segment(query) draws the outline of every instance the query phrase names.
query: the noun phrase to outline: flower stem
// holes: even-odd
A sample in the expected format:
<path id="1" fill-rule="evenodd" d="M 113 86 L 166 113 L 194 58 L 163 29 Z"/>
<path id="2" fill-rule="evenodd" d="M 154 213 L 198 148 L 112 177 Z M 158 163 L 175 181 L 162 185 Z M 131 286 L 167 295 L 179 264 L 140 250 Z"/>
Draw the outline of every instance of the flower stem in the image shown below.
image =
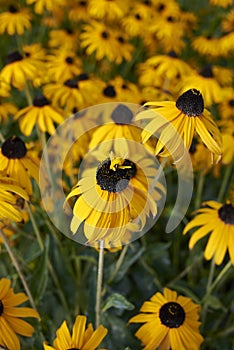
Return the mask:
<path id="1" fill-rule="evenodd" d="M 121 266 L 125 256 L 127 252 L 128 246 L 129 245 L 125 245 L 122 250 L 116 263 L 115 268 L 113 272 L 108 281 L 108 283 L 112 283 L 112 282 L 114 279 L 119 270 L 120 266 Z"/>
<path id="2" fill-rule="evenodd" d="M 205 173 L 203 172 L 202 171 L 199 175 L 197 189 L 197 194 L 195 200 L 194 209 L 198 209 L 200 206 L 202 201 L 202 197 L 203 189 L 205 181 Z"/>
<path id="3" fill-rule="evenodd" d="M 36 235 L 37 240 L 41 251 L 45 250 L 44 249 L 44 245 L 42 239 L 40 235 L 39 228 L 38 230 L 37 224 L 29 204 L 26 202 L 27 209 L 29 214 L 30 219 L 32 223 L 33 228 Z"/>
<path id="4" fill-rule="evenodd" d="M 98 270 L 97 277 L 97 282 L 96 301 L 96 328 L 100 325 L 101 321 L 101 303 L 102 285 L 103 276 L 104 258 L 104 240 L 100 241 L 99 252 Z"/>
<path id="5" fill-rule="evenodd" d="M 221 186 L 219 191 L 217 199 L 219 203 L 220 202 L 221 202 L 223 198 L 226 191 L 226 188 L 230 178 L 230 176 L 232 172 L 232 165 L 233 167 L 232 163 L 230 164 L 226 167 L 224 175 Z"/>
<path id="6" fill-rule="evenodd" d="M 16 270 L 23 285 L 27 295 L 30 303 L 34 310 L 38 312 L 33 298 L 30 290 L 27 283 L 23 273 L 15 256 L 10 246 L 9 242 L 7 238 L 2 230 L 0 230 L 0 236 L 2 239 L 6 248 L 10 258 Z"/>

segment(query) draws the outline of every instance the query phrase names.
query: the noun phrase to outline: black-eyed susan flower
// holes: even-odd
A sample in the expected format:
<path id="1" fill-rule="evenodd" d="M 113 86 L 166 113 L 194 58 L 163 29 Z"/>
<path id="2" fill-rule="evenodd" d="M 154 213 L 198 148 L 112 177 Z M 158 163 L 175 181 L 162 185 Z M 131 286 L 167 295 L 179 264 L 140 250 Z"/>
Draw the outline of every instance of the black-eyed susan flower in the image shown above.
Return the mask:
<path id="1" fill-rule="evenodd" d="M 34 63 L 30 58 L 25 57 L 17 51 L 16 51 L 9 53 L 6 60 L 6 64 L 2 69 L 0 75 L 1 75 L 1 79 L 10 85 L 11 84 L 18 89 L 21 90 L 24 88 L 27 80 L 32 80 L 36 77 L 37 73 L 37 68 Z"/>
<path id="2" fill-rule="evenodd" d="M 1 176 L 0 179 L 0 204 L 1 208 L 0 215 L 0 220 L 3 220 L 8 219 L 12 221 L 19 222 L 23 220 L 24 216 L 22 212 L 17 206 L 17 202 L 18 198 L 24 199 L 24 200 L 28 201 L 29 199 L 28 194 L 16 183 L 15 179 L 12 179 L 8 177 L 5 177 Z"/>
<path id="3" fill-rule="evenodd" d="M 229 255 L 233 265 L 234 265 L 234 208 L 231 203 L 227 203 L 223 204 L 215 201 L 208 201 L 204 203 L 205 207 L 198 210 L 196 215 L 185 227 L 183 233 L 184 234 L 188 233 L 191 229 L 197 228 L 192 235 L 189 242 L 189 248 L 192 249 L 197 242 L 201 239 L 206 236 L 210 233 L 210 236 L 204 252 L 205 259 L 210 260 L 213 256 L 216 264 L 219 265 L 223 262 L 225 255 L 228 249 Z"/>
<path id="4" fill-rule="evenodd" d="M 26 190 L 29 195 L 33 194 L 32 193 L 32 185 L 30 177 L 34 178 L 34 179 L 38 184 L 39 176 L 39 159 L 34 156 L 30 156 L 30 151 L 28 151 L 24 142 L 18 137 L 13 136 L 4 141 L 1 147 L 0 154 L 0 171 L 13 178 L 14 178 L 21 187 Z"/>
<path id="5" fill-rule="evenodd" d="M 73 326 L 72 335 L 71 335 L 67 325 L 66 321 L 64 321 L 59 329 L 57 330 L 55 339 L 52 346 L 47 345 L 44 341 L 44 350 L 66 350 L 70 349 L 70 350 L 74 349 L 85 350 L 96 350 L 108 332 L 106 328 L 101 325 L 95 330 L 94 330 L 92 325 L 93 324 L 89 323 L 86 329 L 86 324 L 87 320 L 86 316 L 82 316 L 78 315 Z"/>
<path id="6" fill-rule="evenodd" d="M 210 4 L 212 5 L 221 7 L 226 8 L 231 5 L 233 4 L 233 0 L 209 0 Z"/>
<path id="7" fill-rule="evenodd" d="M 71 7 L 70 7 L 68 16 L 70 20 L 71 21 L 75 23 L 81 21 L 86 21 L 90 20 L 90 16 L 88 10 L 88 5 L 89 1 L 87 0 L 78 0 L 76 3 L 72 2 Z"/>
<path id="8" fill-rule="evenodd" d="M 223 52 L 221 51 L 220 38 L 209 36 L 196 36 L 192 41 L 192 45 L 194 49 L 202 55 L 211 56 L 215 58 L 215 57 L 219 57 L 222 56 Z"/>
<path id="9" fill-rule="evenodd" d="M 150 107 L 157 113 L 153 114 L 150 109 L 139 113 L 137 116 L 137 120 L 146 119 L 151 119 L 142 133 L 143 142 L 147 141 L 150 135 L 151 135 L 157 131 L 161 132 L 155 150 L 155 154 L 160 153 L 161 156 L 167 156 L 171 153 L 165 148 L 165 140 L 168 140 L 172 146 L 176 144 L 177 140 L 177 136 L 172 132 L 171 126 L 173 126 L 182 139 L 186 148 L 189 149 L 191 145 L 195 131 L 200 137 L 211 153 L 221 156 L 222 152 L 221 145 L 221 136 L 218 128 L 208 111 L 204 107 L 203 95 L 197 89 L 191 89 L 186 91 L 174 102 L 170 101 L 154 102 L 149 102 L 144 105 Z"/>
<path id="10" fill-rule="evenodd" d="M 86 54 L 89 55 L 95 53 L 95 57 L 97 60 L 101 60 L 105 57 L 110 61 L 119 64 L 125 59 L 130 59 L 133 48 L 127 41 L 125 34 L 121 33 L 117 30 L 109 25 L 93 20 L 83 26 L 83 31 L 80 36 L 81 43 L 81 47 L 86 48 Z"/>
<path id="11" fill-rule="evenodd" d="M 163 294 L 158 292 L 151 297 L 150 301 L 145 301 L 140 310 L 140 314 L 135 316 L 130 319 L 129 323 L 144 323 L 135 334 L 137 338 L 140 339 L 144 346 L 143 350 L 155 350 L 159 348 L 161 350 L 177 350 L 181 349 L 186 350 L 199 350 L 200 346 L 203 341 L 203 338 L 199 332 L 199 328 L 200 324 L 199 319 L 200 306 L 194 303 L 190 298 L 178 295 L 175 291 L 165 288 Z"/>
<path id="12" fill-rule="evenodd" d="M 63 81 L 74 78 L 77 74 L 78 75 L 82 73 L 81 64 L 82 66 L 81 61 L 72 50 L 60 50 L 60 49 L 54 51 L 46 57 L 47 61 L 48 74 L 52 82 L 53 81 Z"/>
<path id="13" fill-rule="evenodd" d="M 66 5 L 66 0 L 30 0 L 26 0 L 27 4 L 34 4 L 34 9 L 35 13 L 40 14 L 41 14 L 46 10 L 51 11 L 55 11 L 57 7 L 63 6 Z"/>
<path id="14" fill-rule="evenodd" d="M 19 34 L 17 35 L 22 35 L 25 31 L 30 29 L 31 27 L 31 19 L 32 17 L 28 8 L 18 8 L 18 7 L 14 5 L 10 5 L 8 11 L 0 13 L 0 34 L 6 33 L 10 35 Z"/>
<path id="15" fill-rule="evenodd" d="M 118 19 L 123 18 L 126 13 L 128 10 L 130 4 L 129 0 L 126 1 L 122 0 L 115 0 L 110 2 L 109 0 L 102 0 L 98 1 L 98 3 L 94 0 L 89 0 L 88 5 L 88 11 L 91 17 L 93 18 L 102 19 L 106 19 L 112 21 L 116 19 Z"/>
<path id="16" fill-rule="evenodd" d="M 7 102 L 0 102 L 0 123 L 8 120 L 8 119 L 10 115 L 12 116 L 16 113 L 18 109 L 13 103 Z"/>
<path id="17" fill-rule="evenodd" d="M 139 80 L 140 85 L 145 86 L 156 86 L 160 81 L 161 89 L 171 91 L 175 90 L 174 86 L 178 85 L 178 81 L 180 81 L 182 77 L 186 76 L 192 72 L 191 68 L 188 64 L 178 57 L 174 51 L 170 51 L 167 55 L 159 55 L 153 56 L 148 59 L 143 63 L 139 64 L 138 68 Z"/>
<path id="18" fill-rule="evenodd" d="M 49 46 L 52 48 L 62 48 L 62 49 L 67 51 L 69 50 L 73 51 L 77 49 L 78 47 L 79 32 L 73 30 L 69 28 L 65 29 L 61 29 L 51 30 L 49 33 Z"/>
<path id="19" fill-rule="evenodd" d="M 52 83 L 45 85 L 43 91 L 45 96 L 51 100 L 54 105 L 59 105 L 66 108 L 71 113 L 74 109 L 80 110 L 88 106 L 93 105 L 98 102 L 100 102 L 100 92 L 99 85 L 103 83 L 100 80 L 85 73 L 82 73 L 72 79 L 69 79 L 62 82 L 58 82 Z"/>
<path id="20" fill-rule="evenodd" d="M 21 132 L 28 137 L 31 133 L 35 125 L 37 125 L 39 129 L 43 132 L 47 132 L 52 135 L 55 131 L 54 123 L 60 124 L 64 120 L 63 116 L 63 112 L 57 108 L 51 105 L 50 101 L 46 97 L 42 95 L 37 95 L 33 100 L 33 104 L 18 111 L 15 115 L 15 119 L 19 121 L 19 125 Z"/>
<path id="21" fill-rule="evenodd" d="M 154 165 L 154 157 L 137 143 L 129 141 L 122 142 L 123 138 L 115 141 L 116 149 L 118 149 L 118 154 L 111 151 L 112 142 L 105 142 L 87 155 L 83 161 L 84 166 L 84 170 L 79 172 L 79 179 L 77 184 L 71 191 L 66 199 L 76 196 L 71 223 L 71 230 L 78 240 L 80 236 L 80 231 L 76 231 L 84 224 L 84 234 L 86 238 L 86 244 L 93 245 L 103 240 L 105 244 L 113 246 L 119 245 L 119 242 L 125 242 L 125 235 L 129 230 L 136 231 L 141 231 L 144 227 L 146 222 L 147 216 L 151 215 L 155 216 L 157 212 L 157 205 L 156 201 L 161 198 L 161 185 L 156 189 L 153 184 L 154 177 L 156 176 L 157 170 Z M 136 153 L 136 143 L 139 149 Z"/>
<path id="22" fill-rule="evenodd" d="M 227 88 L 229 89 L 225 89 L 224 96 L 223 100 L 221 102 L 218 106 L 221 116 L 222 119 L 225 120 L 230 119 L 234 119 L 234 89 L 232 88 Z"/>
<path id="23" fill-rule="evenodd" d="M 234 27 L 234 9 L 232 9 L 232 10 L 228 12 L 224 19 L 223 19 L 221 24 L 223 31 L 228 33 L 229 32 L 233 31 Z"/>
<path id="24" fill-rule="evenodd" d="M 16 307 L 19 305 L 27 301 L 28 297 L 23 293 L 14 293 L 13 288 L 11 288 L 11 281 L 3 277 L 0 281 L 0 345 L 9 349 L 20 350 L 20 342 L 17 334 L 27 337 L 31 337 L 35 329 L 27 322 L 21 319 L 21 317 L 28 317 L 39 318 L 38 313 L 34 309 L 27 307 Z"/>
<path id="25" fill-rule="evenodd" d="M 152 10 L 152 4 L 149 2 L 145 1 L 141 3 L 135 2 L 137 3 L 133 3 L 133 6 L 129 12 L 122 20 L 123 27 L 130 36 L 141 36 L 143 31 L 147 31 L 147 26 L 149 19 L 150 21 Z"/>
<path id="26" fill-rule="evenodd" d="M 200 91 L 201 92 L 204 99 L 204 102 L 207 107 L 214 103 L 218 103 L 222 101 L 223 95 L 222 88 L 214 74 L 213 67 L 210 65 L 206 65 L 198 72 L 194 72 L 186 77 L 183 78 L 181 83 L 182 89 L 180 90 L 186 91 L 184 90 L 190 89 L 194 87 Z"/>

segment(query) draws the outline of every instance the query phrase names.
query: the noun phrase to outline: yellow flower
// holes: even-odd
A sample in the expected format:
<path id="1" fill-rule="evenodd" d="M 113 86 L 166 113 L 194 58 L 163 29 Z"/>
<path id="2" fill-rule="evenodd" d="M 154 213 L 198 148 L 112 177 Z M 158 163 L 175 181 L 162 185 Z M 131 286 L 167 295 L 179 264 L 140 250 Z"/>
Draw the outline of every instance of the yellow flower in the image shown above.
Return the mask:
<path id="1" fill-rule="evenodd" d="M 21 35 L 26 31 L 24 30 L 28 30 L 32 27 L 30 22 L 31 18 L 31 13 L 30 15 L 29 9 L 25 8 L 19 9 L 15 6 L 14 5 L 10 5 L 8 11 L 4 12 L 0 14 L 0 34 L 7 33 L 10 35 L 19 34 L 17 35 Z"/>
<path id="2" fill-rule="evenodd" d="M 75 322 L 73 326 L 72 334 L 71 336 L 66 322 L 65 320 L 57 331 L 55 339 L 52 346 L 47 345 L 44 341 L 44 350 L 66 350 L 70 349 L 70 350 L 74 349 L 85 350 L 95 350 L 100 344 L 108 332 L 106 328 L 101 325 L 94 331 L 92 324 L 90 323 L 87 328 L 85 328 L 87 319 L 86 316 L 77 316 Z"/>
<path id="3" fill-rule="evenodd" d="M 129 43 L 126 35 L 118 30 L 110 26 L 105 25 L 102 23 L 94 20 L 83 26 L 83 32 L 80 36 L 81 43 L 81 47 L 86 48 L 86 54 L 89 55 L 93 54 L 95 51 L 95 56 L 97 60 L 101 60 L 105 57 L 110 61 L 119 64 L 124 60 L 130 60 L 133 49 L 133 46 Z"/>
<path id="4" fill-rule="evenodd" d="M 19 197 L 24 199 L 28 201 L 29 199 L 28 195 L 22 188 L 17 185 L 15 179 L 12 179 L 8 177 L 2 177 L 1 175 L 0 180 L 0 204 L 1 208 L 0 215 L 0 220 L 3 220 L 8 219 L 13 221 L 18 222 L 22 221 L 24 216 L 22 212 L 17 208 L 17 200 Z"/>
<path id="5" fill-rule="evenodd" d="M 176 292 L 165 287 L 163 294 L 159 292 L 153 295 L 150 300 L 145 302 L 140 309 L 141 313 L 131 318 L 129 322 L 132 323 L 144 323 L 135 334 L 142 342 L 144 346 L 143 350 L 155 350 L 158 348 L 161 350 L 181 350 L 179 349 L 188 350 L 192 349 L 195 350 L 200 350 L 200 345 L 203 341 L 203 337 L 200 335 L 199 330 L 200 322 L 198 321 L 199 317 L 200 306 L 196 304 L 189 298 L 182 296 L 178 296 Z"/>
<path id="6" fill-rule="evenodd" d="M 221 86 L 218 81 L 214 74 L 214 70 L 212 66 L 210 65 L 206 65 L 198 72 L 200 73 L 194 72 L 186 77 L 184 77 L 181 83 L 182 88 L 181 91 L 185 91 L 185 90 L 194 88 L 194 87 L 200 91 L 201 92 L 204 99 L 204 102 L 207 107 L 214 103 L 218 103 L 222 101 L 223 96 L 223 92 Z"/>
<path id="7" fill-rule="evenodd" d="M 11 84 L 18 89 L 21 90 L 24 88 L 27 80 L 32 80 L 36 77 L 37 73 L 37 67 L 35 66 L 35 62 L 29 58 L 25 57 L 24 57 L 17 51 L 15 51 L 10 53 L 7 57 L 7 61 L 6 65 L 2 68 L 0 75 L 1 75 L 1 79 L 5 81 L 7 84 Z"/>
<path id="8" fill-rule="evenodd" d="M 20 350 L 20 343 L 16 333 L 27 337 L 31 337 L 34 331 L 34 329 L 31 325 L 20 318 L 23 317 L 30 317 L 39 318 L 38 313 L 34 309 L 27 307 L 23 307 L 19 308 L 15 307 L 22 303 L 28 300 L 28 297 L 23 293 L 14 293 L 13 289 L 10 287 L 11 283 L 9 279 L 3 278 L 0 281 L 0 345 L 5 346 L 9 349 Z"/>
<path id="9" fill-rule="evenodd" d="M 30 195 L 32 194 L 32 185 L 30 177 L 33 177 L 38 184 L 39 178 L 39 160 L 34 156 L 30 156 L 30 152 L 28 152 L 24 142 L 18 137 L 13 136 L 4 141 L 1 148 L 0 153 L 0 171 L 5 173 L 9 176 L 15 179 L 20 186 Z"/>
<path id="10" fill-rule="evenodd" d="M 50 11 L 54 11 L 57 7 L 66 5 L 66 0 L 26 0 L 27 4 L 35 4 L 34 9 L 35 13 L 40 14 L 41 14 L 46 10 Z"/>
<path id="11" fill-rule="evenodd" d="M 75 22 L 84 21 L 88 21 L 90 20 L 90 16 L 88 10 L 88 0 L 79 0 L 74 3 L 73 1 L 69 10 L 69 12 L 68 16 L 70 20 L 71 21 L 77 23 Z"/>
<path id="12" fill-rule="evenodd" d="M 166 147 L 170 146 L 175 150 L 178 145 L 177 135 L 172 131 L 175 130 L 179 134 L 183 141 L 186 148 L 189 149 L 195 132 L 200 136 L 203 142 L 212 153 L 221 156 L 221 136 L 219 130 L 208 111 L 204 107 L 203 95 L 197 89 L 190 89 L 179 96 L 176 102 L 171 101 L 153 102 L 146 103 L 145 106 L 152 107 L 153 111 L 149 109 L 139 113 L 137 116 L 137 120 L 144 120 L 151 119 L 142 132 L 142 136 L 143 142 L 146 142 L 153 133 L 157 132 L 161 132 L 155 150 L 155 154 L 159 154 L 162 156 L 169 156 L 171 151 L 166 149 Z"/>
<path id="13" fill-rule="evenodd" d="M 210 4 L 214 5 L 215 6 L 219 6 L 225 8 L 233 4 L 233 0 L 209 0 Z"/>
<path id="14" fill-rule="evenodd" d="M 210 233 L 211 233 L 207 244 L 204 253 L 205 259 L 210 260 L 213 256 L 216 264 L 219 265 L 222 263 L 228 249 L 233 266 L 234 264 L 234 206 L 230 203 L 223 204 L 215 201 L 209 201 L 204 203 L 206 207 L 198 210 L 196 217 L 189 222 L 185 227 L 183 234 L 185 234 L 192 229 L 197 228 L 190 238 L 189 244 L 189 248 L 192 249 L 197 242 L 204 237 Z"/>
<path id="15" fill-rule="evenodd" d="M 49 33 L 49 46 L 52 48 L 57 48 L 57 49 L 61 48 L 64 50 L 70 50 L 72 51 L 77 50 L 79 39 L 79 32 L 75 31 L 71 29 L 59 29 L 55 30 L 51 30 Z"/>
<path id="16" fill-rule="evenodd" d="M 77 74 L 78 75 L 82 73 L 81 65 L 81 61 L 72 50 L 63 50 L 57 49 L 51 54 L 46 57 L 47 61 L 48 74 L 52 82 L 53 81 L 63 81 L 74 78 Z"/>
<path id="17" fill-rule="evenodd" d="M 47 98 L 42 95 L 39 95 L 33 99 L 33 105 L 24 108 L 16 113 L 15 118 L 17 121 L 19 118 L 19 125 L 21 132 L 28 137 L 31 133 L 35 125 L 38 125 L 39 129 L 43 132 L 47 132 L 52 135 L 55 131 L 54 123 L 58 124 L 62 123 L 64 119 L 62 115 L 63 112 L 56 108 L 52 106 Z"/>
<path id="18" fill-rule="evenodd" d="M 99 0 L 98 2 L 95 0 L 89 0 L 88 5 L 88 11 L 91 17 L 99 19 L 106 19 L 112 21 L 116 19 L 118 19 L 123 18 L 126 13 L 128 10 L 130 4 L 130 0 L 117 0 L 113 1 L 105 0 Z"/>
<path id="19" fill-rule="evenodd" d="M 157 188 L 154 187 L 154 179 L 157 173 L 154 157 L 150 154 L 138 143 L 127 140 L 123 143 L 123 139 L 115 140 L 116 149 L 118 149 L 118 154 L 111 151 L 112 141 L 103 143 L 96 151 L 92 150 L 83 160 L 84 168 L 79 174 L 79 179 L 77 184 L 68 195 L 67 200 L 75 196 L 77 198 L 73 208 L 73 215 L 71 223 L 71 230 L 78 240 L 82 237 L 80 229 L 81 224 L 84 223 L 84 234 L 86 238 L 86 244 L 94 245 L 99 241 L 104 240 L 106 245 L 116 246 L 120 241 L 124 242 L 126 233 L 129 229 L 137 231 L 142 230 L 145 225 L 147 216 L 151 214 L 155 217 L 157 210 L 157 206 L 156 201 L 161 198 L 160 191 L 164 189 L 159 183 Z M 138 144 L 138 151 L 135 150 Z"/>
<path id="20" fill-rule="evenodd" d="M 8 117 L 11 115 L 13 115 L 17 112 L 18 108 L 13 104 L 8 102 L 4 103 L 1 103 L 0 101 L 0 123 L 4 121 L 8 121 Z"/>

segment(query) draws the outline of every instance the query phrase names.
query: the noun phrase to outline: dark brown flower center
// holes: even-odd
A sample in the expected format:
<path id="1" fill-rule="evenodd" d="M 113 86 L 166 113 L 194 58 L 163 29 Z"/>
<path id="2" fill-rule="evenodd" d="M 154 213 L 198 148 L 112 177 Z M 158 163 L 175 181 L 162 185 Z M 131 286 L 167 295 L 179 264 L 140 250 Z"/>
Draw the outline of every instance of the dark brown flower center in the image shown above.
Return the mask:
<path id="1" fill-rule="evenodd" d="M 78 89 L 78 81 L 74 79 L 69 79 L 65 81 L 63 85 L 69 87 L 73 89 Z"/>
<path id="2" fill-rule="evenodd" d="M 33 105 L 36 107 L 44 107 L 42 106 L 48 105 L 50 104 L 49 100 L 43 95 L 40 95 L 36 96 L 33 100 Z"/>
<path id="3" fill-rule="evenodd" d="M 68 348 L 70 349 L 66 349 L 69 350 L 81 350 L 78 348 Z"/>
<path id="4" fill-rule="evenodd" d="M 15 13 L 19 12 L 17 8 L 13 5 L 10 5 L 9 8 L 9 12 L 11 13 Z"/>
<path id="5" fill-rule="evenodd" d="M 219 207 L 218 213 L 219 217 L 225 224 L 234 225 L 234 206 L 233 208 L 232 204 L 224 204 L 220 209 Z"/>
<path id="6" fill-rule="evenodd" d="M 123 37 L 121 36 L 120 36 L 116 39 L 120 42 L 118 43 L 124 43 L 125 41 Z"/>
<path id="7" fill-rule="evenodd" d="M 89 80 L 89 75 L 86 73 L 82 73 L 77 76 L 77 80 L 80 81 Z"/>
<path id="8" fill-rule="evenodd" d="M 110 97 L 114 97 L 116 96 L 116 92 L 114 86 L 110 85 L 108 85 L 105 89 L 104 87 L 103 93 L 105 96 Z"/>
<path id="9" fill-rule="evenodd" d="M 190 89 L 185 92 L 180 96 L 179 97 L 176 102 L 176 107 L 186 115 L 189 116 L 199 116 L 203 113 L 204 109 L 204 101 L 202 95 L 199 90 L 194 89 Z"/>
<path id="10" fill-rule="evenodd" d="M 176 52 L 172 50 L 173 51 L 169 51 L 167 54 L 169 57 L 176 58 L 178 57 L 176 53 L 174 53 Z"/>
<path id="11" fill-rule="evenodd" d="M 172 16 L 168 16 L 167 19 L 168 22 L 173 23 L 177 20 Z"/>
<path id="12" fill-rule="evenodd" d="M 230 107 L 234 107 L 234 99 L 230 99 L 232 100 L 229 100 L 229 105 Z"/>
<path id="13" fill-rule="evenodd" d="M 20 159 L 24 157 L 26 155 L 27 151 L 25 144 L 19 137 L 11 136 L 13 137 L 8 138 L 2 145 L 2 154 L 9 159 Z"/>
<path id="14" fill-rule="evenodd" d="M 134 163 L 127 159 L 123 161 L 122 167 L 118 166 L 114 169 L 110 169 L 111 163 L 111 161 L 108 157 L 108 159 L 102 162 L 99 166 L 96 173 L 96 179 L 97 183 L 101 188 L 101 189 L 109 192 L 112 193 L 120 192 L 124 190 L 128 185 L 131 178 L 134 177 L 137 171 L 136 166 Z"/>
<path id="15" fill-rule="evenodd" d="M 135 16 L 134 16 L 136 20 L 141 20 L 141 18 L 140 14 L 136 13 Z"/>
<path id="16" fill-rule="evenodd" d="M 23 58 L 23 57 L 18 51 L 14 51 L 7 55 L 6 62 L 8 64 L 9 64 L 13 63 L 17 61 L 21 61 Z"/>
<path id="17" fill-rule="evenodd" d="M 212 78 L 214 77 L 211 65 L 207 65 L 198 73 L 202 76 L 206 78 Z"/>
<path id="18" fill-rule="evenodd" d="M 109 33 L 107 31 L 103 31 L 101 34 L 102 38 L 104 39 L 108 39 L 109 37 Z"/>
<path id="19" fill-rule="evenodd" d="M 176 302 L 168 302 L 161 307 L 159 313 L 159 317 L 161 321 L 162 324 L 169 328 L 179 328 L 184 322 L 186 316 L 184 310 L 180 304 Z"/>
<path id="20" fill-rule="evenodd" d="M 69 57 L 66 57 L 65 61 L 67 62 L 65 63 L 72 64 L 73 64 L 74 60 L 72 57 L 68 56 Z"/>
<path id="21" fill-rule="evenodd" d="M 2 301 L 0 299 L 0 316 L 3 314 L 4 308 Z"/>
<path id="22" fill-rule="evenodd" d="M 111 119 L 117 124 L 124 125 L 122 124 L 127 124 L 131 123 L 133 117 L 133 113 L 132 112 L 129 108 L 122 104 L 119 104 L 114 110 L 111 115 Z"/>

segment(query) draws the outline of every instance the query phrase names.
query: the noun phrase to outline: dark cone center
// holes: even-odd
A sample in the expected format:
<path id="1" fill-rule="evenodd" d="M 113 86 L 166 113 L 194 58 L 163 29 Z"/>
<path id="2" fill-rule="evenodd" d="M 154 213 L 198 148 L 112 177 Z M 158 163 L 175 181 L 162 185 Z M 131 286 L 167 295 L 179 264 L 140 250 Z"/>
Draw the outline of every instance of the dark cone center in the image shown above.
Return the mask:
<path id="1" fill-rule="evenodd" d="M 111 193 L 121 192 L 122 191 L 128 186 L 129 182 L 130 179 L 135 176 L 137 170 L 136 169 L 136 165 L 132 162 L 131 161 L 126 159 L 123 163 L 122 166 L 126 166 L 128 168 L 124 168 L 116 167 L 115 170 L 111 169 L 110 170 L 111 160 L 107 159 L 99 165 L 99 166 L 96 173 L 96 179 L 97 183 L 101 188 L 103 190 L 107 191 Z"/>
<path id="2" fill-rule="evenodd" d="M 218 211 L 219 218 L 225 223 L 225 224 L 234 225 L 234 207 L 230 204 L 224 204 Z"/>
<path id="3" fill-rule="evenodd" d="M 194 89 L 190 89 L 185 92 L 180 96 L 179 97 L 176 102 L 176 107 L 186 115 L 189 116 L 199 116 L 203 113 L 204 109 L 204 101 L 202 95 L 199 90 Z"/>
<path id="4" fill-rule="evenodd" d="M 172 328 L 178 328 L 184 323 L 185 317 L 185 312 L 181 305 L 175 302 L 168 302 L 161 307 L 159 313 L 159 317 L 161 321 L 161 323 L 167 327 Z"/>
<path id="5" fill-rule="evenodd" d="M 109 37 L 109 33 L 107 31 L 103 31 L 101 34 L 102 38 L 104 39 L 108 39 Z"/>
<path id="6" fill-rule="evenodd" d="M 112 113 L 111 118 L 115 123 L 116 124 L 121 124 L 119 125 L 126 124 L 130 124 L 133 118 L 133 114 L 131 110 L 129 108 L 122 104 L 121 104 L 117 106 Z"/>
<path id="7" fill-rule="evenodd" d="M 214 77 L 211 65 L 206 65 L 199 73 L 200 75 L 206 78 L 212 78 Z"/>
<path id="8" fill-rule="evenodd" d="M 17 61 L 21 61 L 23 58 L 23 56 L 17 51 L 13 51 L 15 52 L 12 52 L 8 54 L 6 59 L 6 63 L 9 64 L 13 63 Z"/>
<path id="9" fill-rule="evenodd" d="M 20 159 L 24 157 L 26 155 L 27 151 L 25 144 L 19 137 L 13 137 L 15 136 L 8 138 L 2 145 L 1 151 L 2 149 L 2 154 L 9 159 Z"/>
<path id="10" fill-rule="evenodd" d="M 77 80 L 80 81 L 89 80 L 89 75 L 86 73 L 82 73 L 77 76 Z"/>
<path id="11" fill-rule="evenodd" d="M 70 88 L 74 89 L 78 89 L 78 81 L 74 79 L 69 79 L 64 82 L 64 86 L 70 87 Z"/>
<path id="12" fill-rule="evenodd" d="M 33 105 L 36 107 L 42 107 L 46 105 L 50 105 L 50 103 L 48 99 L 43 95 L 39 95 L 35 97 L 33 101 Z"/>
<path id="13" fill-rule="evenodd" d="M 0 299 L 0 316 L 3 314 L 4 308 L 2 301 Z"/>
<path id="14" fill-rule="evenodd" d="M 13 5 L 10 5 L 9 8 L 9 12 L 11 13 L 15 13 L 19 12 L 17 8 Z"/>
<path id="15" fill-rule="evenodd" d="M 232 100 L 229 100 L 229 105 L 230 107 L 234 107 L 234 99 L 230 99 Z"/>
<path id="16" fill-rule="evenodd" d="M 72 57 L 68 56 L 69 57 L 66 57 L 65 61 L 67 62 L 65 63 L 72 64 L 73 64 L 74 60 Z"/>
<path id="17" fill-rule="evenodd" d="M 114 97 L 116 96 L 116 92 L 114 86 L 110 85 L 109 85 L 103 90 L 103 94 L 108 97 Z"/>

